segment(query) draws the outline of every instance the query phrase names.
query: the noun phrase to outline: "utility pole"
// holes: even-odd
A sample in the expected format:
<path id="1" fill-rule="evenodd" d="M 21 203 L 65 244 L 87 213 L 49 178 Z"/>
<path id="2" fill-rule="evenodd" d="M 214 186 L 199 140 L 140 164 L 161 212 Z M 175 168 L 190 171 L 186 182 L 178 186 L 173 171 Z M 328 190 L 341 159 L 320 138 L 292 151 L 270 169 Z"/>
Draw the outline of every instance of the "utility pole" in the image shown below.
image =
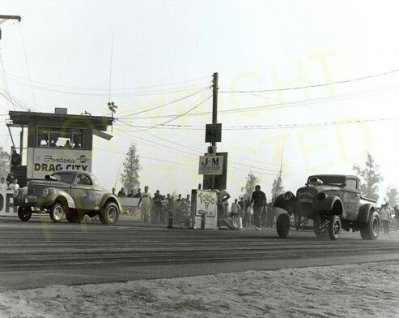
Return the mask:
<path id="1" fill-rule="evenodd" d="M 213 125 L 217 124 L 218 98 L 218 74 L 216 71 L 213 75 L 213 80 L 212 84 L 213 92 L 213 102 L 212 119 L 212 123 Z M 216 142 L 214 139 L 212 142 L 212 153 L 215 154 L 216 154 Z"/>
<path id="2" fill-rule="evenodd" d="M 1 24 L 7 21 L 8 20 L 18 20 L 19 23 L 21 21 L 21 17 L 16 15 L 0 15 L 0 24 Z M 1 38 L 1 28 L 0 30 L 0 40 Z"/>

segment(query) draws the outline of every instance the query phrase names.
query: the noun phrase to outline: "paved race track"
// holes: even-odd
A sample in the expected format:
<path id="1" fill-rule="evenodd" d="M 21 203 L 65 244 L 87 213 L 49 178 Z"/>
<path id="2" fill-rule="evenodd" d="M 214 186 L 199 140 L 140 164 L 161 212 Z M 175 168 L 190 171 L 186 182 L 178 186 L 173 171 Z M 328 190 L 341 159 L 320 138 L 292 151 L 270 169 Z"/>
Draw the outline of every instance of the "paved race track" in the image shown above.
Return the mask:
<path id="1" fill-rule="evenodd" d="M 274 229 L 236 231 L 218 230 L 214 231 L 210 230 L 167 229 L 159 226 L 145 226 L 121 219 L 116 226 L 105 226 L 96 221 L 87 224 L 51 223 L 48 216 L 42 218 L 34 217 L 27 223 L 22 223 L 18 219 L 9 217 L 0 217 L 0 285 L 2 290 L 32 288 L 58 284 L 76 284 L 118 282 L 141 279 L 183 276 L 252 270 L 267 270 L 283 268 L 367 262 L 399 259 L 399 239 L 396 234 L 373 241 L 362 241 L 359 233 L 344 233 L 338 241 L 321 241 L 316 239 L 312 232 L 291 232 L 287 239 L 279 239 Z"/>

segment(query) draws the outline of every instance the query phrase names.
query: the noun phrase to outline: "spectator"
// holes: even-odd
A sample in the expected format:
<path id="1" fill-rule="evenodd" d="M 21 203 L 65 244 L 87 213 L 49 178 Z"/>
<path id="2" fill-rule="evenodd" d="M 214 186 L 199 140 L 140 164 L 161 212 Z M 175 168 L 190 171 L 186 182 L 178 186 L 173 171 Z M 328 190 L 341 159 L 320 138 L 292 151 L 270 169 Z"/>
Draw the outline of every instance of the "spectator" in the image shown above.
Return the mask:
<path id="1" fill-rule="evenodd" d="M 15 147 L 12 147 L 11 162 L 11 166 L 20 166 L 21 164 L 22 159 L 20 154 L 17 153 Z"/>
<path id="2" fill-rule="evenodd" d="M 380 210 L 381 215 L 381 219 L 384 231 L 384 233 L 388 235 L 389 233 L 389 228 L 391 212 L 389 207 L 388 203 L 385 203 L 382 207 L 381 212 Z"/>
<path id="3" fill-rule="evenodd" d="M 145 186 L 144 191 L 141 195 L 138 205 L 139 206 L 141 210 L 141 218 L 144 223 L 150 223 L 150 215 L 152 207 L 152 199 L 150 193 L 148 192 L 149 188 L 148 186 Z M 141 203 L 141 207 L 140 207 L 140 203 Z"/>
<path id="4" fill-rule="evenodd" d="M 163 200 L 165 198 L 161 195 L 159 190 L 156 190 L 153 200 L 154 204 L 153 205 L 153 214 L 154 216 L 152 220 L 152 223 L 159 223 L 161 220 L 162 224 L 165 221 L 163 207 Z"/>
<path id="5" fill-rule="evenodd" d="M 6 182 L 4 177 L 1 177 L 0 188 L 0 192 L 5 192 L 7 190 L 8 186 Z"/>
<path id="6" fill-rule="evenodd" d="M 137 193 L 132 197 L 137 198 L 141 198 L 142 193 L 141 195 L 141 190 L 139 187 L 137 190 Z"/>
<path id="7" fill-rule="evenodd" d="M 7 188 L 8 190 L 13 181 L 15 177 L 14 173 L 12 172 L 10 172 L 7 176 L 6 180 L 7 186 Z"/>
<path id="8" fill-rule="evenodd" d="M 232 203 L 231 208 L 231 216 L 232 218 L 237 217 L 241 216 L 240 215 L 240 204 L 239 206 L 238 201 L 236 198 L 235 201 Z"/>
<path id="9" fill-rule="evenodd" d="M 230 194 L 225 190 L 218 191 L 217 189 L 217 218 L 218 226 L 224 225 L 224 220 L 226 217 L 225 203 L 227 202 L 230 197 Z"/>
<path id="10" fill-rule="evenodd" d="M 248 227 L 246 226 L 251 225 L 251 209 L 249 203 L 249 198 L 245 197 L 242 198 L 243 204 L 242 202 L 243 206 L 242 210 L 243 218 L 243 227 Z"/>
<path id="11" fill-rule="evenodd" d="M 171 197 L 169 193 L 168 193 L 165 200 L 165 210 L 166 220 L 165 220 L 168 225 L 169 223 L 169 218 L 172 218 L 173 220 L 173 216 L 174 202 L 173 197 Z"/>
<path id="12" fill-rule="evenodd" d="M 117 196 L 120 197 L 126 197 L 126 193 L 124 187 L 121 187 L 120 191 L 119 191 Z"/>
<path id="13" fill-rule="evenodd" d="M 116 190 L 113 186 L 112 190 L 112 194 L 115 195 L 116 195 Z"/>
<path id="14" fill-rule="evenodd" d="M 134 196 L 134 192 L 133 189 L 131 189 L 127 196 L 128 197 L 133 197 Z"/>
<path id="15" fill-rule="evenodd" d="M 16 178 L 14 178 L 12 183 L 9 186 L 9 190 L 13 190 L 14 192 L 13 194 L 14 198 L 17 197 L 19 188 L 18 179 Z"/>
<path id="16" fill-rule="evenodd" d="M 262 211 L 266 205 L 266 196 L 264 192 L 261 189 L 260 185 L 255 185 L 255 190 L 252 194 L 250 205 L 253 203 L 254 214 L 254 218 L 255 226 L 256 230 L 261 230 L 261 215 Z"/>
<path id="17" fill-rule="evenodd" d="M 399 230 L 399 208 L 397 204 L 394 206 L 395 217 L 397 224 L 397 230 Z"/>

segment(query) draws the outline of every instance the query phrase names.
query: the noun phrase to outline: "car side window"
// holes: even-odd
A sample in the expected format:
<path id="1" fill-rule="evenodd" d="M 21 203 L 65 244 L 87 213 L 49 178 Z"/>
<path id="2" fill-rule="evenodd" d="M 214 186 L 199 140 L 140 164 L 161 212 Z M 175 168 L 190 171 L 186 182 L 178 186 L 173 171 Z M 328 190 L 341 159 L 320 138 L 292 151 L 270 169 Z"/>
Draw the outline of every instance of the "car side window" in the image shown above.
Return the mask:
<path id="1" fill-rule="evenodd" d="M 353 179 L 347 179 L 346 182 L 346 187 L 351 190 L 356 190 L 357 188 L 357 181 Z"/>
<path id="2" fill-rule="evenodd" d="M 92 183 L 89 176 L 85 175 L 78 175 L 77 182 L 77 184 L 86 185 L 92 185 Z"/>

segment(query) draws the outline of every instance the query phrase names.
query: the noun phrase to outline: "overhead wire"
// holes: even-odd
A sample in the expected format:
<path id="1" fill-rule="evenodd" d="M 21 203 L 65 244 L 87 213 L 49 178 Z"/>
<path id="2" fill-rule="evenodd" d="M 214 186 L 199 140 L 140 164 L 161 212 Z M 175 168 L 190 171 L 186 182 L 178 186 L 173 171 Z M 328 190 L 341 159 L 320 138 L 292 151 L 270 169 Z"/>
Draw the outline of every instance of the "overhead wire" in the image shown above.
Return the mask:
<path id="1" fill-rule="evenodd" d="M 2 53 L 1 47 L 0 49 L 0 63 L 1 65 L 3 78 L 4 88 L 5 95 L 7 95 L 7 97 L 6 98 L 3 94 L 1 95 L 7 99 L 15 111 L 16 107 L 13 101 L 10 93 L 8 87 L 6 75 L 4 63 Z"/>
<path id="2" fill-rule="evenodd" d="M 344 94 L 336 96 L 330 97 L 321 97 L 309 99 L 300 100 L 284 102 L 268 104 L 246 107 L 242 107 L 231 109 L 222 109 L 218 110 L 218 113 L 223 114 L 233 114 L 237 113 L 258 111 L 264 109 L 270 110 L 271 109 L 278 109 L 307 106 L 315 104 L 319 104 L 323 102 L 337 102 L 341 101 L 355 98 L 364 97 L 370 95 L 371 90 L 364 90 L 359 92 L 353 93 Z M 167 114 L 163 115 L 158 115 L 143 117 L 136 117 L 135 120 L 146 119 L 164 118 L 171 117 L 175 116 L 177 114 Z M 188 116 L 205 116 L 211 114 L 211 110 L 206 112 L 197 112 L 186 115 Z"/>
<path id="3" fill-rule="evenodd" d="M 36 107 L 36 98 L 33 86 L 31 75 L 28 58 L 25 41 L 24 35 L 22 29 L 22 27 L 19 23 L 19 28 L 22 41 L 22 44 L 25 62 L 29 80 L 32 97 L 34 106 Z"/>
<path id="4" fill-rule="evenodd" d="M 203 88 L 199 90 L 194 92 L 194 93 L 189 94 L 177 99 L 172 100 L 172 101 L 155 106 L 144 110 L 128 114 L 116 117 L 119 118 L 117 119 L 124 118 L 134 116 L 148 112 L 162 108 L 170 105 L 184 100 L 196 95 L 209 89 L 210 88 Z"/>
<path id="5" fill-rule="evenodd" d="M 159 139 L 175 146 L 179 146 L 190 151 L 190 152 L 180 150 L 182 149 L 169 146 L 162 145 L 162 147 L 167 147 L 165 148 L 176 150 L 181 153 L 185 154 L 191 157 L 194 156 L 198 156 L 198 153 L 203 153 L 202 151 L 197 148 L 190 147 L 189 145 L 185 145 L 177 143 L 176 141 L 172 141 L 165 138 L 160 137 L 150 133 L 147 131 L 136 131 L 138 132 L 142 132 L 151 136 L 155 138 Z M 229 162 L 232 163 L 242 166 L 245 166 L 249 168 L 255 168 L 261 171 L 268 172 L 275 171 L 274 169 L 268 168 L 261 168 L 251 164 L 247 164 L 243 162 L 242 161 L 238 162 L 235 161 L 230 159 Z M 122 131 L 126 134 L 127 134 L 126 131 Z M 154 140 L 149 142 L 154 143 Z M 152 143 L 151 146 L 153 146 Z"/>
<path id="6" fill-rule="evenodd" d="M 293 90 L 298 90 L 311 88 L 315 88 L 329 86 L 338 84 L 342 84 L 354 82 L 361 81 L 377 77 L 387 76 L 399 72 L 399 69 L 392 69 L 392 70 L 363 76 L 344 80 L 334 81 L 325 83 L 315 84 L 310 85 L 296 86 L 281 88 L 270 89 L 250 90 L 220 90 L 219 93 L 237 93 L 239 94 L 254 93 L 275 92 Z"/>
<path id="7" fill-rule="evenodd" d="M 185 85 L 176 86 L 172 83 L 168 88 L 168 84 L 149 86 L 119 88 L 112 88 L 112 94 L 116 96 L 146 96 L 157 95 L 167 93 L 177 93 L 183 91 L 188 91 L 209 84 L 209 81 L 193 82 L 190 85 L 190 79 L 184 83 Z M 34 88 L 44 91 L 74 95 L 93 96 L 109 96 L 109 88 L 92 88 L 86 87 L 66 86 L 47 83 L 42 81 L 32 80 L 31 82 L 35 84 Z M 23 77 L 11 74 L 10 79 L 15 83 L 13 84 L 25 87 L 27 86 L 23 82 L 29 81 Z"/>

